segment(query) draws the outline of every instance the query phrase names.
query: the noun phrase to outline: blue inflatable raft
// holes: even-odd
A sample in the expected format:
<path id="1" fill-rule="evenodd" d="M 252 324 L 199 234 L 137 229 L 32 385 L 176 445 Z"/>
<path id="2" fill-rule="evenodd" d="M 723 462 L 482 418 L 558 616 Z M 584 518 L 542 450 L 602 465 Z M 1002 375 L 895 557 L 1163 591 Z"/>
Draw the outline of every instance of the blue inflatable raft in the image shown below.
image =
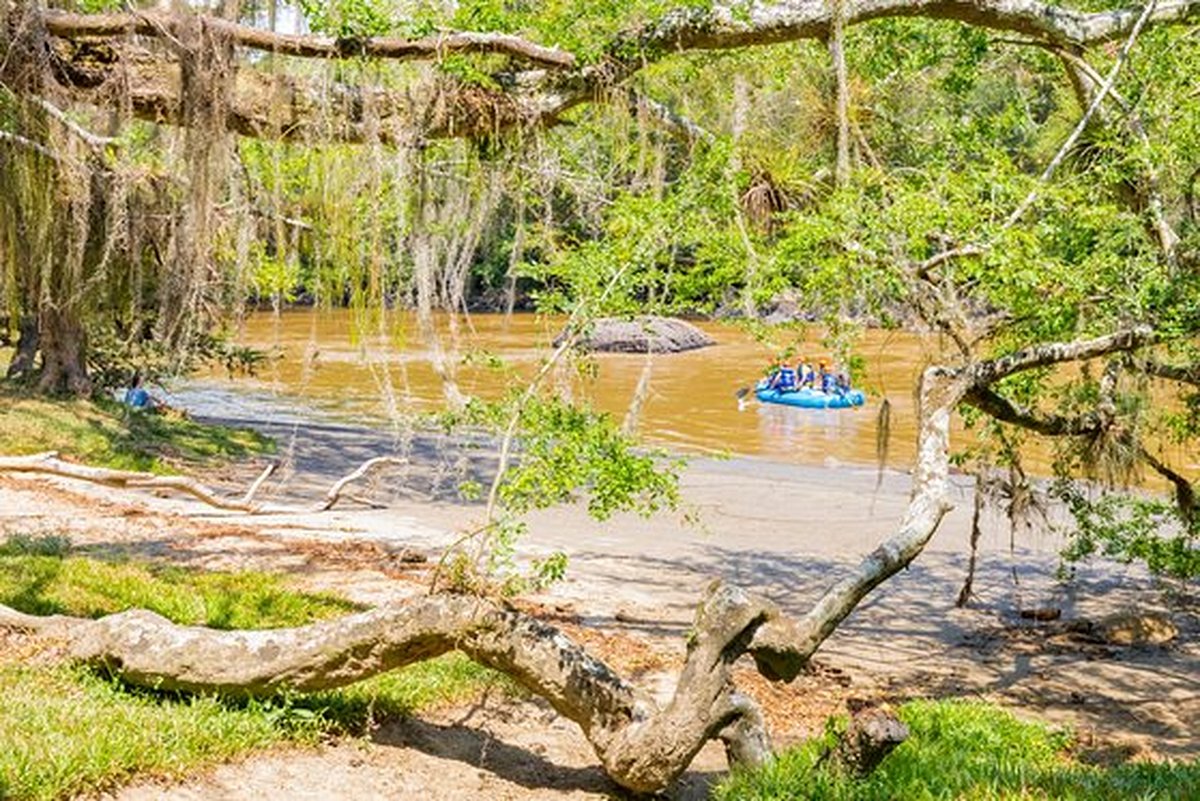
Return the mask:
<path id="1" fill-rule="evenodd" d="M 844 394 L 824 392 L 809 388 L 803 388 L 797 391 L 782 392 L 759 385 L 754 392 L 759 401 L 803 408 L 821 409 L 826 408 L 847 408 L 864 405 L 865 394 L 859 390 L 850 390 Z"/>

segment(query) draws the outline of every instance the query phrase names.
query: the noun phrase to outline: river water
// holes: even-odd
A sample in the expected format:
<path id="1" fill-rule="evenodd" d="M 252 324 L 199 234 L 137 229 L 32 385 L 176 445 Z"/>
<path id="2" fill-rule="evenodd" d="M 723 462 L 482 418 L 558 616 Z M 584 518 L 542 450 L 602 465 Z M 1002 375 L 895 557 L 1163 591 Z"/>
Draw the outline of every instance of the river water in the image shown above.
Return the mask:
<path id="1" fill-rule="evenodd" d="M 690 453 L 723 453 L 810 464 L 876 464 L 876 423 L 881 400 L 886 397 L 891 403 L 891 435 L 887 465 L 903 469 L 911 463 L 915 433 L 913 389 L 934 343 L 909 332 L 864 331 L 852 348 L 866 362 L 867 405 L 851 410 L 810 410 L 760 404 L 751 395 L 741 408 L 734 393 L 755 383 L 777 351 L 734 324 L 699 323 L 717 341 L 715 346 L 680 354 L 597 354 L 579 367 L 561 366 L 546 380 L 624 422 L 641 377 L 649 370 L 648 390 L 636 418 L 638 430 L 646 441 Z M 491 398 L 534 374 L 554 350 L 550 344 L 564 320 L 531 315 L 474 315 L 452 327 L 448 318 L 439 318 L 436 346 L 419 337 L 415 317 L 404 313 L 390 313 L 382 324 L 353 311 L 297 309 L 251 314 L 245 321 L 238 341 L 268 351 L 274 356 L 251 377 L 231 379 L 215 375 L 192 384 L 186 395 L 194 402 L 209 392 L 229 398 L 249 390 L 277 395 L 283 409 L 289 401 L 322 409 L 348 420 L 369 423 L 437 409 L 443 404 L 445 383 L 433 367 L 439 356 L 463 392 Z M 811 361 L 832 356 L 820 343 L 820 331 L 778 333 L 775 348 L 792 344 Z"/>

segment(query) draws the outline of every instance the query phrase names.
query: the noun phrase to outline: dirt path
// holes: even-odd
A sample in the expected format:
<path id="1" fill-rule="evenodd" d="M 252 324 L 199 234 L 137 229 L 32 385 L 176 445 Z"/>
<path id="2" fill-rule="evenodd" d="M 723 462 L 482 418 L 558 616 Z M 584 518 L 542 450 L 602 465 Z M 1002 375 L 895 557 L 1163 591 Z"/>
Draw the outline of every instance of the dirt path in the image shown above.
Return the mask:
<path id="1" fill-rule="evenodd" d="M 1200 751 L 1200 629 L 1194 609 L 1172 613 L 1182 636 L 1168 649 L 1131 649 L 1080 641 L 1043 624 L 1016 625 L 1016 608 L 1053 605 L 1067 618 L 1093 617 L 1112 610 L 1161 608 L 1161 592 L 1138 570 L 1110 565 L 1084 569 L 1068 587 L 1054 580 L 1056 541 L 1050 534 L 1010 546 L 1006 523 L 988 520 L 975 599 L 967 611 L 952 607 L 965 567 L 967 490 L 926 553 L 856 612 L 821 650 L 816 671 L 787 687 L 772 687 L 748 671 L 743 680 L 770 712 L 774 736 L 783 743 L 803 736 L 851 697 L 970 696 L 1012 705 L 1020 712 L 1076 726 L 1103 741 L 1119 741 L 1129 753 L 1194 758 Z M 757 588 L 791 611 L 801 613 L 840 569 L 871 549 L 896 521 L 906 500 L 907 476 L 887 474 L 877 493 L 872 470 L 808 468 L 747 460 L 697 461 L 686 475 L 685 499 L 703 520 L 699 528 L 669 517 L 592 522 L 577 509 L 560 509 L 534 516 L 522 556 L 563 549 L 571 559 L 569 578 L 537 601 L 603 657 L 660 692 L 667 692 L 700 589 L 715 576 Z M 128 494 L 115 497 L 78 485 L 0 477 L 0 535 L 17 531 L 64 531 L 85 549 L 119 550 L 212 569 L 252 568 L 290 573 L 304 585 L 373 604 L 421 590 L 427 567 L 410 561 L 414 553 L 434 554 L 482 510 L 451 500 L 458 475 L 487 468 L 470 446 L 452 452 L 418 440 L 406 440 L 413 466 L 367 489 L 388 508 L 260 517 L 211 512 L 185 500 Z M 123 801 L 146 798 L 423 798 L 599 799 L 613 794 L 580 733 L 537 702 L 489 699 L 477 709 L 439 711 L 420 720 L 391 724 L 362 739 L 311 751 L 259 755 L 169 788 L 151 784 L 127 788 L 115 796 Z M 360 429 L 313 425 L 282 432 L 291 467 L 271 490 L 277 500 L 306 498 L 367 456 L 393 452 L 397 439 Z M 674 796 L 701 799 L 707 782 L 725 768 L 719 748 L 709 747 Z M 255 468 L 248 466 L 224 476 L 235 487 Z"/>

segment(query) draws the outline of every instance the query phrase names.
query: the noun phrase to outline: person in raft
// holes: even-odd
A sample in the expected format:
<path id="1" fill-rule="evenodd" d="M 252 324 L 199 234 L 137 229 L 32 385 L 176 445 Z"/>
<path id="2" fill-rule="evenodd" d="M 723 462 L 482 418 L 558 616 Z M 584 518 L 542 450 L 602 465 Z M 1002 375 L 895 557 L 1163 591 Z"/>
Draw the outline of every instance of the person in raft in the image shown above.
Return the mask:
<path id="1" fill-rule="evenodd" d="M 829 394 L 833 394 L 836 387 L 836 376 L 830 369 L 828 363 L 822 359 L 819 363 L 817 376 L 819 389 L 823 392 Z"/>
<path id="2" fill-rule="evenodd" d="M 801 388 L 813 388 L 815 379 L 815 374 L 812 366 L 807 360 L 802 357 L 798 363 L 796 368 L 798 383 Z"/>
<path id="3" fill-rule="evenodd" d="M 798 388 L 796 371 L 784 361 L 781 359 L 778 365 L 772 375 L 768 384 L 768 388 L 781 392 L 795 392 Z"/>

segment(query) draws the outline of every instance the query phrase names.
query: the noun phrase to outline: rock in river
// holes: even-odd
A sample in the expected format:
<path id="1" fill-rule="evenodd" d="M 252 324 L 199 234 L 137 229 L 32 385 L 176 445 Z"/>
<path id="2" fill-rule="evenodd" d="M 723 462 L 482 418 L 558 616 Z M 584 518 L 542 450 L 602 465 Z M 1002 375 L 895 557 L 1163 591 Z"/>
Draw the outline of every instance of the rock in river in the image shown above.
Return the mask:
<path id="1" fill-rule="evenodd" d="M 582 351 L 642 353 L 649 351 L 657 353 L 675 353 L 696 349 L 714 344 L 712 338 L 693 325 L 680 319 L 649 316 L 634 318 L 602 318 L 595 320 L 579 338 L 577 345 Z M 555 346 L 561 344 L 564 334 L 560 333 L 555 340 Z"/>

